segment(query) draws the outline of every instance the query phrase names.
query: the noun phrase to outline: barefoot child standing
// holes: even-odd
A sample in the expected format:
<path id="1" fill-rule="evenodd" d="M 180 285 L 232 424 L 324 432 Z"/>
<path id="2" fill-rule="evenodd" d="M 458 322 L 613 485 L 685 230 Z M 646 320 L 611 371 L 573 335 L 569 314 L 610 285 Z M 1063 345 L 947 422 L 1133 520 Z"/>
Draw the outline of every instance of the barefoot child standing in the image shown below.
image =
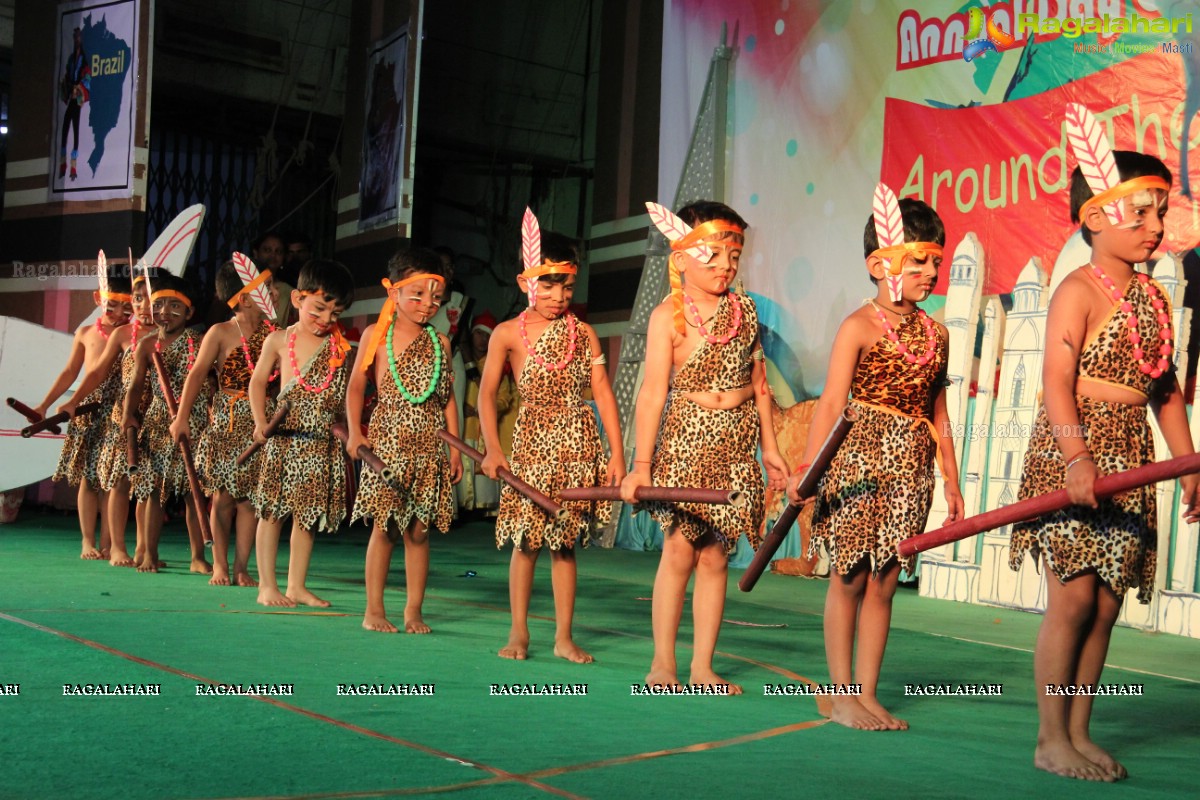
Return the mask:
<path id="1" fill-rule="evenodd" d="M 618 484 L 626 471 L 616 406 L 596 332 L 569 311 L 580 260 L 575 245 L 560 234 L 541 234 L 535 217 L 527 208 L 522 227 L 522 257 L 524 270 L 517 279 L 530 304 L 517 319 L 498 324 L 490 341 L 479 394 L 479 421 L 487 448 L 482 468 L 487 477 L 498 480 L 498 468 L 509 467 L 500 443 L 496 398 L 505 363 L 511 363 L 521 403 L 513 438 L 511 469 L 517 476 L 554 499 L 559 488 Z M 543 545 L 550 549 L 556 625 L 554 655 L 578 663 L 590 663 L 594 658 L 574 642 L 572 632 L 577 573 L 575 547 L 582 536 L 585 543 L 592 527 L 608 524 L 612 505 L 605 503 L 563 502 L 569 513 L 565 520 L 556 520 L 507 485 L 503 486 L 496 528 L 497 547 L 513 543 L 509 577 L 512 620 L 509 641 L 498 653 L 502 658 L 527 659 L 530 639 L 528 617 L 535 566 Z M 606 460 L 593 411 L 583 400 L 583 393 L 590 385 L 612 454 Z"/>
<path id="2" fill-rule="evenodd" d="M 350 522 L 366 517 L 374 520 L 365 566 L 367 605 L 362 626 L 367 630 L 394 633 L 398 630 L 386 617 L 383 601 L 394 544 L 403 538 L 406 585 L 404 628 L 407 633 L 430 633 L 421 613 L 429 567 L 429 529 L 447 533 L 454 518 L 454 484 L 463 476 L 459 451 L 448 451 L 436 433 L 442 428 L 458 436 L 458 416 L 451 387 L 450 342 L 429 324 L 441 302 L 446 287 L 440 256 L 431 250 L 415 249 L 398 252 L 388 263 L 387 299 L 377 322 L 365 329 L 346 397 L 347 450 L 354 458 L 362 445 L 367 444 L 393 471 L 406 492 L 399 495 L 372 470 L 364 471 Z M 372 411 L 367 439 L 360 432 L 368 373 L 377 388 L 377 403 Z"/>

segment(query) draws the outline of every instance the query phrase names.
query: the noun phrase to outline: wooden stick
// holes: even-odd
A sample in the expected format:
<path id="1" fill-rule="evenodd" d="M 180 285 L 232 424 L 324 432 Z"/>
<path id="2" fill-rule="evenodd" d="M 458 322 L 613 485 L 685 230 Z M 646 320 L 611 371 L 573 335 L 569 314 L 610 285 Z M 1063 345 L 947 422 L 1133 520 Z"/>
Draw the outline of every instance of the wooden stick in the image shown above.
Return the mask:
<path id="1" fill-rule="evenodd" d="M 264 430 L 264 435 L 268 437 L 274 434 L 279 427 L 290 410 L 290 404 L 286 399 L 278 403 L 275 413 L 268 422 L 267 426 Z M 262 447 L 262 444 L 253 441 L 236 459 L 236 464 L 239 468 Z"/>
<path id="2" fill-rule="evenodd" d="M 199 476 L 196 470 L 192 453 L 190 438 L 185 434 L 180 441 L 179 446 L 190 488 L 196 515 L 205 544 L 213 542 L 206 499 Z M 151 356 L 169 414 L 173 420 L 177 415 L 178 407 L 170 382 L 170 377 L 160 352 L 152 349 Z"/>
<path id="3" fill-rule="evenodd" d="M 127 471 L 129 475 L 135 474 L 138 468 L 138 437 L 139 433 L 138 428 L 131 426 L 125 429 L 127 461 L 128 466 Z"/>
<path id="4" fill-rule="evenodd" d="M 8 397 L 6 401 L 7 405 L 12 408 L 26 418 L 28 422 L 33 423 L 41 422 L 43 418 L 38 412 L 13 397 Z M 56 425 L 48 429 L 50 433 L 57 435 L 61 433 L 61 429 Z"/>
<path id="5" fill-rule="evenodd" d="M 383 481 L 392 489 L 399 494 L 408 494 L 408 489 L 398 484 L 394 473 L 371 448 L 365 445 L 360 445 L 355 456 L 368 467 L 378 474 Z M 349 439 L 347 423 L 343 421 L 337 421 L 331 427 L 331 432 L 342 444 L 348 444 Z"/>
<path id="6" fill-rule="evenodd" d="M 500 468 L 498 472 L 499 477 L 515 490 L 537 505 L 548 514 L 561 521 L 570 513 L 559 504 L 542 492 L 521 479 L 506 468 Z M 445 442 L 481 465 L 485 455 L 443 429 L 437 431 L 437 435 Z"/>
<path id="7" fill-rule="evenodd" d="M 704 488 L 644 486 L 638 488 L 635 496 L 637 502 L 686 502 L 710 504 L 732 505 L 736 507 L 744 506 L 746 502 L 743 492 L 736 490 L 708 489 Z M 559 493 L 561 500 L 584 501 L 610 501 L 621 500 L 620 487 L 614 486 L 597 486 L 593 487 L 575 487 L 562 489 Z"/>
<path id="8" fill-rule="evenodd" d="M 1064 509 L 1072 505 L 1065 488 L 960 520 L 933 531 L 903 540 L 898 547 L 899 554 L 905 557 L 1006 525 L 1029 520 Z M 1100 500 L 1137 488 L 1195 473 L 1200 472 L 1200 454 L 1192 454 L 1097 478 L 1094 487 L 1095 497 Z"/>
<path id="9" fill-rule="evenodd" d="M 22 429 L 20 433 L 23 438 L 30 438 L 35 434 L 52 428 L 61 423 L 68 422 L 72 416 L 69 412 L 61 412 L 45 418 Z M 74 416 L 78 417 L 89 414 L 101 408 L 102 404 L 99 402 L 83 403 L 75 409 Z"/>
<path id="10" fill-rule="evenodd" d="M 848 405 L 842 413 L 801 480 L 797 490 L 799 497 L 806 499 L 814 496 L 819 481 L 826 471 L 857 418 L 857 413 Z M 804 505 L 789 503 L 784 509 L 758 549 L 754 558 L 739 581 L 739 587 L 744 593 L 752 590 L 788 534 Z"/>

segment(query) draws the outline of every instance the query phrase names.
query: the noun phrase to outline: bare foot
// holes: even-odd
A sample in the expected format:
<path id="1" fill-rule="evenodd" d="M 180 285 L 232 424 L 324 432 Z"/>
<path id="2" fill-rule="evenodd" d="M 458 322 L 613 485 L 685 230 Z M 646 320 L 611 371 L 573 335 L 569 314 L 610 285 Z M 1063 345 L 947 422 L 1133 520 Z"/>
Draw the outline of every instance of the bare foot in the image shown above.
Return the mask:
<path id="1" fill-rule="evenodd" d="M 1105 750 L 1085 736 L 1083 737 L 1072 737 L 1071 742 L 1077 752 L 1098 766 L 1106 773 L 1116 780 L 1122 780 L 1128 777 L 1128 773 L 1125 767 L 1118 762 Z"/>
<path id="2" fill-rule="evenodd" d="M 118 567 L 130 567 L 134 566 L 134 561 L 125 550 L 116 550 L 111 553 L 109 562 L 111 566 Z"/>
<path id="3" fill-rule="evenodd" d="M 664 670 L 652 669 L 646 676 L 644 680 L 645 684 L 652 687 L 661 687 L 674 688 L 680 685 L 675 673 Z"/>
<path id="4" fill-rule="evenodd" d="M 310 591 L 306 589 L 291 590 L 289 589 L 287 593 L 287 597 L 294 601 L 294 604 L 302 604 L 310 607 L 327 608 L 331 605 L 328 601 L 321 599 Z"/>
<path id="5" fill-rule="evenodd" d="M 556 641 L 553 652 L 556 657 L 562 658 L 574 663 L 582 664 L 593 663 L 594 659 L 592 655 L 585 651 L 570 639 L 563 641 Z"/>
<path id="6" fill-rule="evenodd" d="M 503 658 L 518 660 L 526 660 L 528 657 L 528 645 L 529 641 L 528 636 L 522 637 L 514 634 L 510 634 L 510 638 L 507 644 L 499 651 L 498 655 Z"/>
<path id="7" fill-rule="evenodd" d="M 251 577 L 247 572 L 237 572 L 235 576 L 235 582 L 238 587 L 258 587 L 258 582 Z"/>
<path id="8" fill-rule="evenodd" d="M 209 581 L 209 585 L 218 586 L 230 586 L 230 581 L 227 569 L 218 565 L 218 566 L 213 569 L 212 576 Z"/>
<path id="9" fill-rule="evenodd" d="M 293 607 L 296 605 L 295 601 L 279 592 L 277 588 L 270 589 L 261 586 L 257 599 L 258 603 L 266 606 L 281 607 Z"/>
<path id="10" fill-rule="evenodd" d="M 731 683 L 721 678 L 710 670 L 704 671 L 698 671 L 694 670 L 689 678 L 689 684 L 693 685 L 716 686 L 726 686 L 728 695 L 741 695 L 743 692 L 742 686 Z"/>
<path id="11" fill-rule="evenodd" d="M 137 571 L 145 573 L 156 573 L 160 570 L 158 564 L 153 560 L 146 560 L 137 566 Z"/>
<path id="12" fill-rule="evenodd" d="M 880 704 L 876 698 L 865 695 L 858 699 L 862 707 L 879 721 L 883 725 L 883 729 L 890 730 L 908 730 L 908 723 L 904 720 L 897 718 L 889 712 Z"/>
<path id="13" fill-rule="evenodd" d="M 83 560 L 103 560 L 103 557 L 100 551 L 94 547 L 89 547 L 85 546 L 81 552 L 80 558 Z"/>
<path id="14" fill-rule="evenodd" d="M 110 548 L 106 546 L 102 546 L 100 549 L 101 560 L 109 560 L 110 556 Z"/>
<path id="15" fill-rule="evenodd" d="M 1034 764 L 1036 768 L 1058 775 L 1071 778 L 1093 781 L 1114 782 L 1116 778 L 1107 773 L 1105 769 L 1090 760 L 1073 747 L 1069 740 L 1055 743 L 1039 743 L 1035 751 Z"/>
<path id="16" fill-rule="evenodd" d="M 856 730 L 877 731 L 887 729 L 884 723 L 868 711 L 859 701 L 857 697 L 841 697 L 832 700 L 832 710 L 830 716 L 831 721 Z"/>
<path id="17" fill-rule="evenodd" d="M 368 613 L 364 615 L 362 626 L 365 630 L 388 633 L 397 633 L 399 630 L 382 615 Z"/>
<path id="18" fill-rule="evenodd" d="M 192 559 L 189 572 L 201 574 L 213 574 L 213 567 L 205 559 L 201 558 L 199 559 Z"/>
<path id="19" fill-rule="evenodd" d="M 405 633 L 426 634 L 431 632 L 431 628 L 425 623 L 420 612 L 410 612 L 406 609 L 405 616 Z"/>

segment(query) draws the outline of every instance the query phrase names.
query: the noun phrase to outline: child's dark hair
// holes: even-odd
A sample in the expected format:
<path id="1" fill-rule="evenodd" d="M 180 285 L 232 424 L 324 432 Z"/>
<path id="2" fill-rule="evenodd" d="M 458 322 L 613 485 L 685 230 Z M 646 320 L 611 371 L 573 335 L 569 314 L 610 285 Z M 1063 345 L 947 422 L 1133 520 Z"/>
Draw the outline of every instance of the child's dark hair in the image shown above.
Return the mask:
<path id="1" fill-rule="evenodd" d="M 1143 176 L 1157 176 L 1163 178 L 1170 185 L 1172 181 L 1171 172 L 1161 160 L 1153 156 L 1134 151 L 1116 150 L 1112 152 L 1121 182 Z M 1070 209 L 1072 223 L 1079 221 L 1083 241 L 1090 246 L 1092 242 L 1092 233 L 1079 219 L 1079 213 L 1083 205 L 1095 195 L 1083 176 L 1081 169 L 1077 166 L 1071 175 L 1070 190 Z"/>
<path id="2" fill-rule="evenodd" d="M 222 303 L 226 303 L 243 288 L 244 284 L 237 272 L 233 261 L 226 261 L 219 269 L 215 278 L 215 289 L 217 297 Z"/>
<path id="3" fill-rule="evenodd" d="M 428 248 L 420 247 L 409 247 L 398 251 L 388 260 L 387 271 L 389 280 L 393 282 L 399 281 L 415 274 L 426 273 L 446 277 L 441 258 L 437 252 Z"/>
<path id="4" fill-rule="evenodd" d="M 941 246 L 945 246 L 945 233 L 944 224 L 935 210 L 923 201 L 910 198 L 905 198 L 898 201 L 904 228 L 904 237 L 906 242 L 932 242 Z M 873 215 L 867 219 L 863 240 L 864 258 L 868 258 L 879 246 Z"/>
<path id="5" fill-rule="evenodd" d="M 132 282 L 130 277 L 123 271 L 117 274 L 109 273 L 108 282 L 108 290 L 110 293 L 123 294 L 132 294 Z"/>
<path id="6" fill-rule="evenodd" d="M 706 200 L 701 200 L 686 205 L 678 210 L 677 215 L 686 223 L 693 228 L 705 222 L 716 220 L 720 220 L 732 223 L 740 227 L 745 231 L 749 225 L 735 210 L 723 203 Z M 744 242 L 744 233 L 736 237 L 739 241 Z"/>
<path id="7" fill-rule="evenodd" d="M 172 291 L 177 292 L 187 297 L 193 309 L 198 306 L 196 290 L 190 282 L 163 269 L 159 269 L 156 275 L 152 275 L 150 283 L 152 291 L 151 300 L 154 294 L 163 291 Z"/>
<path id="8" fill-rule="evenodd" d="M 334 303 L 344 308 L 349 306 L 354 297 L 354 281 L 350 272 L 341 262 L 325 259 L 312 259 L 301 269 L 296 288 L 301 292 L 323 294 L 326 301 Z"/>
<path id="9" fill-rule="evenodd" d="M 580 266 L 580 252 L 578 242 L 568 236 L 552 231 L 543 231 L 541 241 L 541 255 L 543 262 L 564 262 L 574 265 L 577 270 Z M 570 276 L 566 273 L 555 273 L 542 276 L 537 280 L 544 283 L 553 284 L 565 283 Z"/>

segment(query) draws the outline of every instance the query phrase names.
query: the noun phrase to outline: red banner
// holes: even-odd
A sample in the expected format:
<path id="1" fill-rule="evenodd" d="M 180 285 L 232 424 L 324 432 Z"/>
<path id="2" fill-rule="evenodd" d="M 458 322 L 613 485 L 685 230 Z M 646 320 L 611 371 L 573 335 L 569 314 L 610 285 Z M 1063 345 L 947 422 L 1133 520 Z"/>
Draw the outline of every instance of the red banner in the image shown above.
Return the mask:
<path id="1" fill-rule="evenodd" d="M 1162 158 L 1174 175 L 1163 249 L 1176 252 L 1194 248 L 1200 240 L 1197 206 L 1181 194 L 1180 167 L 1181 143 L 1185 135 L 1185 116 L 1194 116 L 1195 104 L 1185 112 L 1186 76 L 1179 56 L 1155 50 L 1038 95 L 996 105 L 944 110 L 888 97 L 886 102 L 882 178 L 900 196 L 922 199 L 936 209 L 947 227 L 947 245 L 954 248 L 968 231 L 978 235 L 986 255 L 984 294 L 1010 293 L 1021 269 L 1036 255 L 1049 273 L 1064 242 L 1077 228 L 1069 218 L 1069 177 L 1077 162 L 1066 144 L 1063 121 L 1067 102 L 1085 103 L 1107 128 L 1115 149 L 1140 151 Z M 1199 124 L 1187 130 L 1191 194 L 1200 182 Z M 945 294 L 949 270 L 942 270 L 936 293 Z"/>

